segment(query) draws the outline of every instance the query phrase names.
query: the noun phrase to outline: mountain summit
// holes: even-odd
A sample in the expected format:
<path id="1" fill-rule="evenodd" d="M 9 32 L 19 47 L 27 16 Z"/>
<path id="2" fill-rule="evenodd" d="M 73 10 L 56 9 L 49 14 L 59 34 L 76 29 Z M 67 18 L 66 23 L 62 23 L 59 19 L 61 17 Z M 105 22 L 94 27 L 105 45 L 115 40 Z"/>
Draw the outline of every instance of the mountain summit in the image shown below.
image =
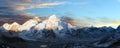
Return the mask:
<path id="1" fill-rule="evenodd" d="M 56 15 L 51 15 L 53 16 L 50 16 L 48 20 L 51 21 L 59 21 L 59 20 Z"/>
<path id="2" fill-rule="evenodd" d="M 3 26 L 4 29 L 7 30 L 16 31 L 14 32 L 20 31 L 17 29 L 21 26 L 16 22 L 13 22 L 12 24 L 5 23 Z"/>
<path id="3" fill-rule="evenodd" d="M 40 30 L 42 28 L 47 29 L 52 29 L 59 28 L 60 30 L 60 26 L 62 28 L 69 28 L 69 26 L 72 27 L 72 25 L 63 21 L 62 21 L 59 19 L 58 19 L 56 15 L 53 15 L 51 16 L 47 19 L 43 21 L 42 21 L 37 17 L 36 17 L 25 22 L 24 24 L 20 25 L 19 24 L 15 22 L 11 24 L 5 23 L 3 26 L 4 29 L 7 30 L 12 30 L 10 29 L 9 28 L 10 25 L 10 28 L 14 28 L 15 27 L 11 25 L 16 25 L 20 27 L 17 27 L 19 31 L 28 30 L 29 30 L 33 27 L 35 27 L 35 29 Z M 43 27 L 43 26 L 44 26 L 45 27 Z M 42 26 L 42 27 L 41 27 L 41 26 Z"/>

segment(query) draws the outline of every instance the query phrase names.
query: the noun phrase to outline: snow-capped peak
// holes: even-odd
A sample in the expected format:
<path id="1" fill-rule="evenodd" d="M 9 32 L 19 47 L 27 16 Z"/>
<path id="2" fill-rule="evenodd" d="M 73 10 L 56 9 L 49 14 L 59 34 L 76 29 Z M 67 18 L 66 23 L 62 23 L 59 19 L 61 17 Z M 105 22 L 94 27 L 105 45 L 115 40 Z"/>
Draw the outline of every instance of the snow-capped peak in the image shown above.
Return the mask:
<path id="1" fill-rule="evenodd" d="M 31 37 L 34 36 L 35 33 L 38 33 L 37 35 L 35 35 L 35 38 L 40 38 L 40 36 L 42 37 L 42 35 L 40 34 L 39 33 L 42 33 L 43 30 L 45 29 L 45 30 L 53 30 L 55 34 L 58 35 L 59 37 L 64 36 L 66 31 L 67 32 L 70 28 L 74 27 L 70 24 L 66 22 L 62 21 L 59 18 L 58 19 L 56 15 L 52 15 L 52 16 L 50 16 L 49 18 L 43 21 L 40 21 L 40 19 L 38 17 L 36 17 L 25 22 L 24 24 L 20 25 L 19 24 L 15 22 L 13 24 L 5 24 L 3 26 L 7 30 L 19 31 L 20 33 L 19 33 L 19 37 L 20 37 L 26 40 L 29 40 L 30 39 L 30 40 L 33 39 Z M 60 31 L 63 31 L 64 33 L 62 33 L 60 34 Z M 26 35 L 28 35 L 27 37 Z M 39 37 L 36 36 L 39 36 Z M 30 38 L 29 38 L 30 37 Z"/>
<path id="2" fill-rule="evenodd" d="M 19 31 L 27 30 L 26 31 L 30 30 L 33 26 L 35 30 L 48 29 L 57 29 L 55 28 L 62 30 L 60 29 L 64 29 L 65 27 L 65 29 L 70 28 L 72 28 L 72 25 L 63 21 L 62 22 L 59 18 L 58 19 L 56 15 L 53 15 L 51 16 L 47 19 L 43 21 L 40 20 L 39 17 L 34 17 L 34 18 L 29 20 L 24 23 L 25 24 L 19 25 L 19 24 L 15 22 L 11 24 L 5 23 L 3 26 L 6 30 L 10 30 L 11 28 L 15 28 L 16 25 L 16 29 L 17 27 Z M 40 23 L 40 21 L 41 21 L 41 22 Z"/>
<path id="3" fill-rule="evenodd" d="M 30 30 L 33 26 L 36 26 L 36 23 L 37 25 L 40 20 L 39 17 L 34 17 L 34 18 L 27 21 L 23 24 L 20 26 L 19 30 L 21 31 L 26 30 L 26 31 Z"/>
<path id="4" fill-rule="evenodd" d="M 33 20 L 40 21 L 39 17 L 34 17 Z"/>
<path id="5" fill-rule="evenodd" d="M 50 16 L 48 20 L 51 21 L 59 21 L 59 20 L 56 15 L 51 15 L 53 16 Z"/>
<path id="6" fill-rule="evenodd" d="M 13 22 L 10 26 L 10 30 L 13 31 L 18 32 L 19 30 L 20 25 L 16 22 Z"/>
<path id="7" fill-rule="evenodd" d="M 6 23 L 3 25 L 3 27 L 4 29 L 9 30 L 10 30 L 10 24 Z"/>
<path id="8" fill-rule="evenodd" d="M 45 24 L 45 29 L 54 29 L 58 26 L 60 21 L 56 16 L 57 15 L 53 15 L 51 16 L 46 20 L 41 23 L 44 24 Z"/>
<path id="9" fill-rule="evenodd" d="M 9 30 L 16 31 L 17 32 L 20 25 L 16 22 L 14 22 L 11 24 L 5 23 L 3 26 L 3 27 L 5 30 Z"/>

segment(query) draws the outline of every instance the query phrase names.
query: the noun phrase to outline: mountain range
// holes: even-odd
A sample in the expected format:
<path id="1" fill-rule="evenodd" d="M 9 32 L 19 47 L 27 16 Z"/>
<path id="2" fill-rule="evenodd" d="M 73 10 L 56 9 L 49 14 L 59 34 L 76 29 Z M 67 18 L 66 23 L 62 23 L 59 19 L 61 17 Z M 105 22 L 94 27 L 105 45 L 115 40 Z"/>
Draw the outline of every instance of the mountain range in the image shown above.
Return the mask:
<path id="1" fill-rule="evenodd" d="M 4 35 L 5 36 L 10 38 L 17 37 L 27 41 L 39 41 L 43 42 L 41 41 L 46 42 L 46 41 L 49 42 L 62 43 L 73 43 L 73 44 L 82 46 L 86 48 L 91 47 L 108 47 L 117 42 L 119 42 L 120 38 L 120 27 L 119 25 L 117 29 L 115 29 L 111 27 L 88 27 L 80 28 L 76 26 L 72 25 L 69 23 L 62 20 L 56 17 L 58 16 L 55 15 L 53 15 L 48 18 L 44 20 L 40 20 L 40 18 L 39 17 L 35 17 L 32 19 L 30 19 L 24 23 L 22 25 L 16 22 L 14 22 L 11 24 L 7 23 L 3 24 L 4 25 L 0 27 L 0 34 Z"/>

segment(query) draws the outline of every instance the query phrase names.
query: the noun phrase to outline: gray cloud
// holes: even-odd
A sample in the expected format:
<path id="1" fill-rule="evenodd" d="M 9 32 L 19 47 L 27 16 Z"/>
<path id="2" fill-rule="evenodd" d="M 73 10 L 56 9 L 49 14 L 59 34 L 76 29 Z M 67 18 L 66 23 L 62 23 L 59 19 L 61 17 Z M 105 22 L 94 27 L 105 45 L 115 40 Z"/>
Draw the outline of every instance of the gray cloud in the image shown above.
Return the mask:
<path id="1" fill-rule="evenodd" d="M 64 2 L 41 2 L 41 0 L 0 0 L 0 15 L 20 15 L 22 13 L 28 15 L 28 12 L 26 12 L 23 10 L 36 8 L 41 8 L 53 6 L 64 4 Z"/>
<path id="2" fill-rule="evenodd" d="M 0 4 L 1 2 L 0 7 L 0 15 L 11 15 L 9 16 L 14 15 L 18 15 L 18 12 L 25 12 L 23 11 L 18 11 L 17 8 L 21 6 L 19 6 L 15 5 L 19 3 L 16 3 L 17 2 L 19 1 L 16 0 L 16 1 L 15 3 L 15 0 L 13 1 L 14 0 L 0 0 Z M 21 3 L 23 2 L 23 1 L 18 2 Z M 27 2 L 26 0 L 25 2 Z"/>
<path id="3" fill-rule="evenodd" d="M 77 25 L 77 20 L 73 18 L 69 17 L 61 17 L 61 20 L 69 23 L 73 25 Z"/>

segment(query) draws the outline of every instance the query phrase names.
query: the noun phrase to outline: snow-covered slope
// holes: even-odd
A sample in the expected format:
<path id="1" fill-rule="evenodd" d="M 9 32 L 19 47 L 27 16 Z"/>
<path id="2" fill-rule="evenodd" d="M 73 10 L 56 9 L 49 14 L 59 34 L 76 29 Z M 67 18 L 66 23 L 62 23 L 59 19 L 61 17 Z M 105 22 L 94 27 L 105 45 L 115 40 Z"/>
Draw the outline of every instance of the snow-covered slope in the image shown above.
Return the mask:
<path id="1" fill-rule="evenodd" d="M 57 15 L 53 15 L 51 16 L 47 19 L 39 23 L 35 24 L 31 27 L 30 26 L 30 30 L 26 32 L 21 32 L 19 35 L 20 37 L 26 40 L 34 40 L 39 39 L 45 36 L 43 36 L 44 32 L 43 34 L 44 30 L 53 30 L 53 34 L 54 32 L 56 36 L 59 37 L 63 37 L 64 36 L 66 31 L 72 28 L 73 28 L 72 25 L 63 21 L 62 21 L 55 16 Z M 62 29 L 63 33 L 60 33 Z"/>
<path id="2" fill-rule="evenodd" d="M 27 21 L 23 24 L 20 26 L 19 30 L 21 31 L 25 30 L 29 30 L 34 26 L 37 24 L 38 24 L 39 20 L 40 21 L 38 17 L 33 18 L 35 19 L 31 19 Z"/>
<path id="3" fill-rule="evenodd" d="M 15 22 L 11 24 L 6 23 L 2 26 L 7 30 L 17 31 L 15 32 L 17 32 L 19 27 L 21 26 L 16 22 Z"/>
<path id="4" fill-rule="evenodd" d="M 1 27 L 0 28 L 1 32 L 0 33 L 8 37 L 13 37 L 17 36 L 17 33 L 18 35 L 20 25 L 16 22 L 14 22 L 11 24 L 6 23 Z"/>
<path id="5" fill-rule="evenodd" d="M 15 22 L 11 24 L 5 23 L 3 26 L 4 29 L 8 31 L 8 32 L 12 30 L 13 31 L 17 31 L 15 32 L 19 31 L 21 33 L 18 33 L 18 36 L 26 40 L 32 40 L 30 39 L 35 40 L 42 37 L 43 35 L 43 30 L 53 30 L 53 31 L 57 37 L 61 37 L 65 36 L 65 33 L 72 28 L 74 28 L 72 25 L 63 21 L 62 21 L 55 16 L 57 15 L 53 15 L 51 16 L 47 19 L 43 21 L 39 21 L 41 20 L 37 17 L 36 17 L 33 19 L 31 19 L 25 22 L 24 24 L 20 25 L 19 24 Z"/>

